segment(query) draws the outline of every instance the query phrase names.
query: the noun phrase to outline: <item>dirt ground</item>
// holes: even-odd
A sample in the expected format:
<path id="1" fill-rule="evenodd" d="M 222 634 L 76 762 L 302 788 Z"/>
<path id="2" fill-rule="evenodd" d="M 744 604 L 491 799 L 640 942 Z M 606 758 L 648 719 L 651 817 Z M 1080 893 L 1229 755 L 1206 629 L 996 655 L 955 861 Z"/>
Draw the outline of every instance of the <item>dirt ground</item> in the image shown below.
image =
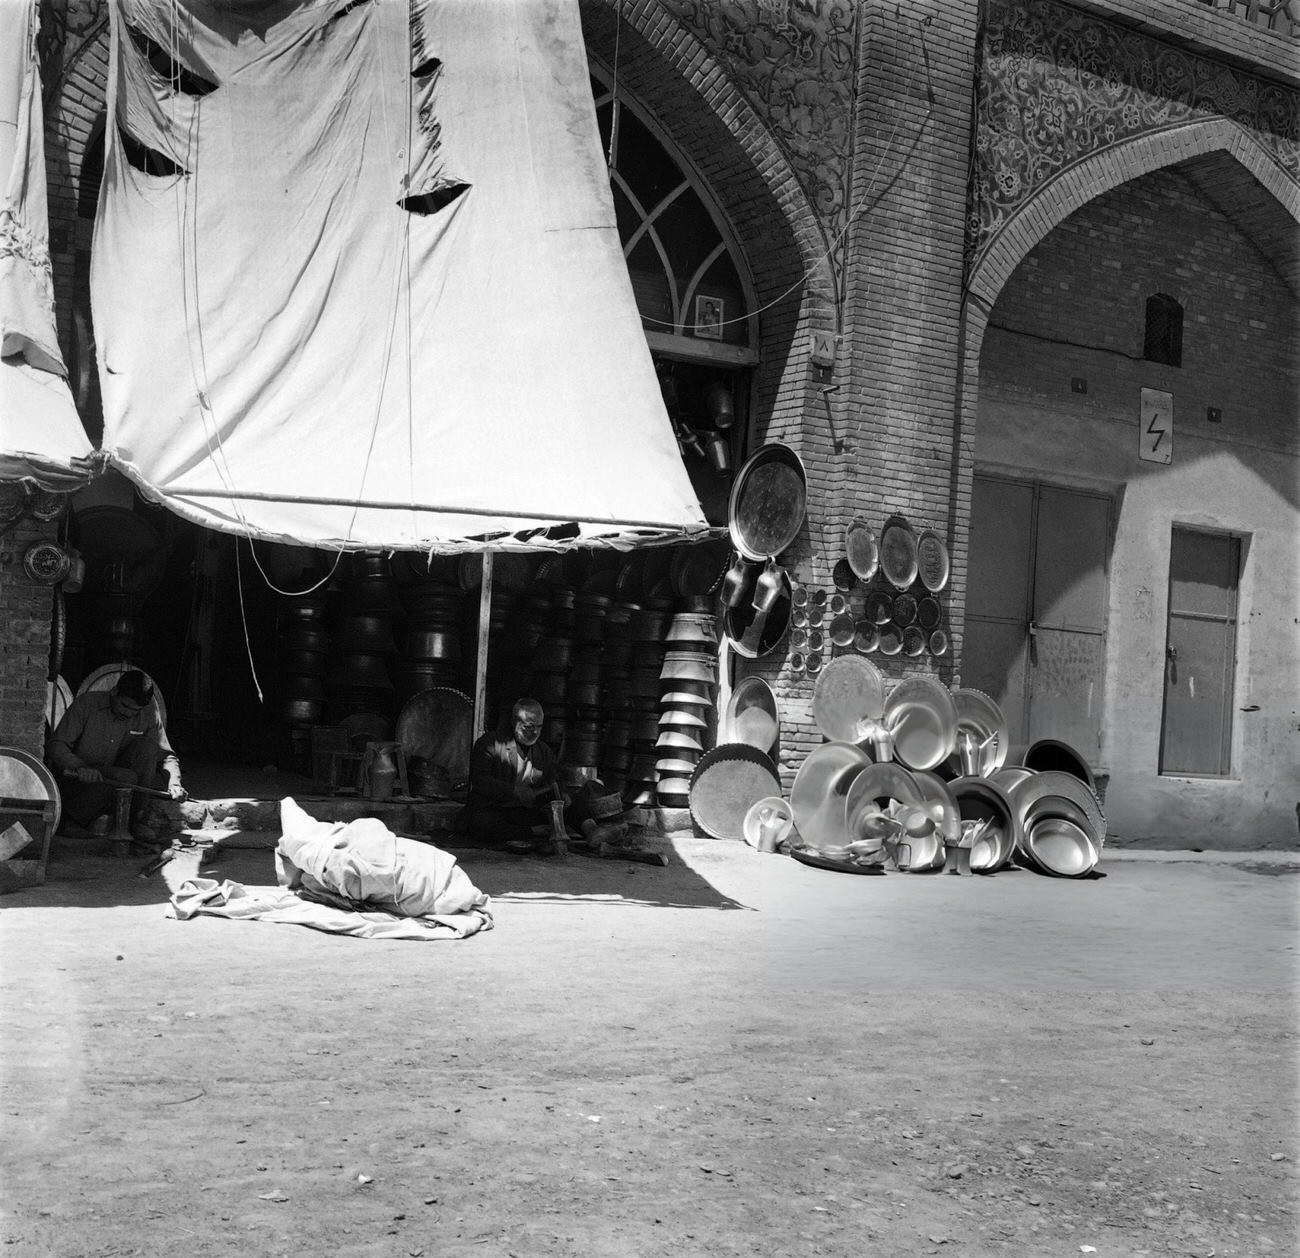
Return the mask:
<path id="1" fill-rule="evenodd" d="M 275 882 L 270 850 L 223 844 L 179 857 L 151 879 L 136 876 L 142 863 L 58 851 L 45 886 L 0 898 L 1 1256 L 214 1255 L 536 1256 L 927 1255 L 1188 1255 L 1256 1258 L 1297 1254 L 1296 858 L 1117 853 L 1097 881 L 1054 880 L 1016 869 L 989 878 L 894 874 L 871 878 L 815 870 L 735 844 L 676 835 L 669 867 L 461 852 L 472 879 L 494 897 L 495 929 L 461 942 L 366 942 L 283 925 L 165 916 L 170 889 L 197 870 L 254 885 Z"/>

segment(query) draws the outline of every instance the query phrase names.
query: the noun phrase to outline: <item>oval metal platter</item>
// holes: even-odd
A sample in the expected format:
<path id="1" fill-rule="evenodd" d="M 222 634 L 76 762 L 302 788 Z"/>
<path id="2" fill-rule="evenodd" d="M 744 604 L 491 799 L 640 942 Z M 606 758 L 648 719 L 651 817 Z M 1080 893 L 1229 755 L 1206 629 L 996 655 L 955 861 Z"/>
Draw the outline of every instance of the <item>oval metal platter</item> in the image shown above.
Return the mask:
<path id="1" fill-rule="evenodd" d="M 780 730 L 779 712 L 775 695 L 767 680 L 752 676 L 742 679 L 736 686 L 728 702 L 721 730 L 724 742 L 748 744 L 769 755 L 778 742 Z"/>
<path id="2" fill-rule="evenodd" d="M 114 662 L 100 667 L 88 674 L 77 689 L 77 696 L 93 691 L 112 690 L 116 685 L 118 677 L 123 673 L 129 671 L 143 671 L 128 663 Z M 166 730 L 167 708 L 160 689 L 148 674 L 143 674 L 153 686 L 153 705 L 159 718 L 160 723 Z"/>
<path id="3" fill-rule="evenodd" d="M 832 620 L 829 627 L 830 637 L 833 644 L 839 646 L 848 646 L 852 644 L 856 630 L 856 623 L 851 613 L 845 611 L 835 616 Z"/>
<path id="4" fill-rule="evenodd" d="M 930 653 L 935 656 L 943 656 L 948 652 L 949 640 L 947 634 L 942 630 L 935 630 L 929 635 L 928 644 Z"/>
<path id="5" fill-rule="evenodd" d="M 744 820 L 751 807 L 761 799 L 781 794 L 780 783 L 770 757 L 745 743 L 721 744 L 705 754 L 696 767 L 689 784 L 689 806 L 693 820 L 706 833 L 716 838 L 744 839 Z"/>
<path id="6" fill-rule="evenodd" d="M 852 571 L 860 581 L 869 581 L 875 573 L 879 565 L 879 549 L 874 532 L 863 518 L 854 518 L 847 527 L 845 537 L 847 563 Z"/>
<path id="7" fill-rule="evenodd" d="M 984 692 L 972 688 L 960 687 L 950 691 L 958 716 L 958 747 L 963 733 L 969 731 L 977 745 L 986 744 L 978 755 L 978 762 L 973 768 L 973 772 L 987 779 L 1005 765 L 1009 748 L 1009 726 L 1000 706 Z"/>
<path id="8" fill-rule="evenodd" d="M 789 849 L 789 855 L 799 863 L 816 868 L 859 875 L 883 875 L 885 871 L 882 865 L 874 863 L 869 864 L 861 863 L 852 858 L 842 859 L 823 856 L 816 848 L 804 846 Z"/>
<path id="9" fill-rule="evenodd" d="M 950 575 L 950 563 L 947 545 L 941 536 L 934 531 L 926 529 L 917 537 L 916 548 L 919 579 L 926 590 L 936 594 L 947 586 Z"/>
<path id="10" fill-rule="evenodd" d="M 869 661 L 857 655 L 842 655 L 831 660 L 817 677 L 813 697 L 813 717 L 822 734 L 831 741 L 855 744 L 865 737 L 867 723 L 880 720 L 885 710 L 885 685 L 882 673 Z"/>
<path id="11" fill-rule="evenodd" d="M 855 776 L 873 762 L 861 748 L 849 742 L 827 742 L 810 752 L 797 772 L 791 789 L 790 800 L 796 827 L 804 845 L 815 849 L 848 845 L 849 839 L 845 824 L 845 801 Z"/>
<path id="12" fill-rule="evenodd" d="M 880 546 L 880 568 L 887 580 L 898 589 L 907 589 L 916 579 L 918 570 L 917 539 L 907 522 L 896 517 L 887 522 L 882 532 Z"/>
<path id="13" fill-rule="evenodd" d="M 893 735 L 895 757 L 908 768 L 930 770 L 943 763 L 954 749 L 957 729 L 957 713 L 950 691 L 939 682 L 929 677 L 909 677 L 900 682 L 886 698 L 883 722 Z"/>
<path id="14" fill-rule="evenodd" d="M 766 560 L 783 552 L 797 537 L 805 518 L 807 501 L 807 478 L 802 462 L 793 449 L 780 443 L 772 443 L 762 447 L 750 456 L 737 475 L 731 491 L 728 510 L 729 532 L 734 546 L 742 556 L 752 561 Z"/>

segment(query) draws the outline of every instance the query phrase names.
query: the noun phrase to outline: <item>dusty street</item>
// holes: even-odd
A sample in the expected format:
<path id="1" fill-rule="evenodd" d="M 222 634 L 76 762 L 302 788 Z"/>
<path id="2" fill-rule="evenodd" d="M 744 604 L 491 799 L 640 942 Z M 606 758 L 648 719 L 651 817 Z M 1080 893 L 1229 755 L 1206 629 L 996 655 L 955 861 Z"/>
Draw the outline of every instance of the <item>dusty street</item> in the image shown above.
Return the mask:
<path id="1" fill-rule="evenodd" d="M 890 874 L 878 879 L 823 872 L 734 844 L 675 836 L 668 870 L 571 856 L 566 863 L 463 852 L 472 879 L 494 896 L 496 929 L 459 943 L 370 942 L 266 923 L 165 917 L 167 894 L 199 861 L 189 852 L 149 881 L 135 877 L 140 862 L 67 856 L 52 864 L 47 885 L 0 900 L 3 971 L 3 1255 L 301 1255 L 464 1256 L 853 1255 L 1191 1255 L 1246 1258 L 1297 1253 L 1296 863 L 1293 858 L 1182 859 L 1126 852 L 1103 862 L 1106 878 L 1073 883 L 1015 870 L 989 878 Z M 215 847 L 203 871 L 254 885 L 275 881 L 268 849 Z"/>

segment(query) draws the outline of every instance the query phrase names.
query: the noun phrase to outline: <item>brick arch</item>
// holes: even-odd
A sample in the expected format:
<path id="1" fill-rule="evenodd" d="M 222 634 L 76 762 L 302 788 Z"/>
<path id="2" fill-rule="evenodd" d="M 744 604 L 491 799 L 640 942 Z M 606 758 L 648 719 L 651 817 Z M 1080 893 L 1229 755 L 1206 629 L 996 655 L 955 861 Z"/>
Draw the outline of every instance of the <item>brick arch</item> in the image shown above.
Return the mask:
<path id="1" fill-rule="evenodd" d="M 754 215 L 756 187 L 769 197 L 798 253 L 800 271 L 809 278 L 809 289 L 821 302 L 835 303 L 835 286 L 828 260 L 828 244 L 819 218 L 795 170 L 767 124 L 706 45 L 681 22 L 644 0 L 628 5 L 626 0 L 590 0 L 582 5 L 589 45 L 612 69 L 616 43 L 614 23 L 621 21 L 654 55 L 665 73 L 657 79 L 642 69 L 635 84 L 624 85 L 671 130 L 675 141 L 707 180 L 726 211 L 731 206 L 743 206 L 745 216 Z M 700 103 L 726 138 L 726 147 L 744 163 L 729 159 L 700 132 Z M 688 125 L 674 126 L 677 110 L 694 115 Z M 626 61 L 630 49 L 624 43 L 621 60 Z M 743 247 L 746 232 L 735 232 Z M 733 222 L 733 229 L 749 224 Z"/>
<path id="2" fill-rule="evenodd" d="M 1296 219 L 1300 222 L 1300 187 L 1270 158 L 1265 149 L 1234 122 L 1220 117 L 1149 132 L 1094 153 L 1058 174 L 1018 210 L 984 254 L 966 283 L 968 298 L 987 315 L 1005 284 L 1029 252 L 1066 218 L 1094 198 L 1140 176 L 1214 152 L 1223 152 L 1237 160 Z"/>

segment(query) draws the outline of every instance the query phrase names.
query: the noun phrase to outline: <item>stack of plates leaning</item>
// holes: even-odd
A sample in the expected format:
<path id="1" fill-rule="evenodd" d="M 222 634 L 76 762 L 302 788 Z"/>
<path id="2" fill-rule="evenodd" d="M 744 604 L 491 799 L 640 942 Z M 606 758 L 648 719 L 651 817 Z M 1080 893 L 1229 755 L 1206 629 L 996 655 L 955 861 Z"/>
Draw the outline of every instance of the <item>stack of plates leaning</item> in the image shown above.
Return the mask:
<path id="1" fill-rule="evenodd" d="M 703 754 L 712 747 L 714 739 L 714 691 L 717 678 L 717 622 L 709 596 L 688 596 L 679 602 L 665 633 L 665 650 L 660 675 L 659 712 L 656 745 L 656 798 L 661 808 L 687 808 L 690 803 L 691 779 Z"/>
<path id="2" fill-rule="evenodd" d="M 664 658 L 664 636 L 672 607 L 672 600 L 644 597 L 634 604 L 629 604 L 629 637 L 631 641 L 631 653 L 626 692 L 631 754 L 624 794 L 624 802 L 630 807 L 655 807 L 657 745 L 659 733 L 657 704 L 660 691 L 660 675 Z"/>

